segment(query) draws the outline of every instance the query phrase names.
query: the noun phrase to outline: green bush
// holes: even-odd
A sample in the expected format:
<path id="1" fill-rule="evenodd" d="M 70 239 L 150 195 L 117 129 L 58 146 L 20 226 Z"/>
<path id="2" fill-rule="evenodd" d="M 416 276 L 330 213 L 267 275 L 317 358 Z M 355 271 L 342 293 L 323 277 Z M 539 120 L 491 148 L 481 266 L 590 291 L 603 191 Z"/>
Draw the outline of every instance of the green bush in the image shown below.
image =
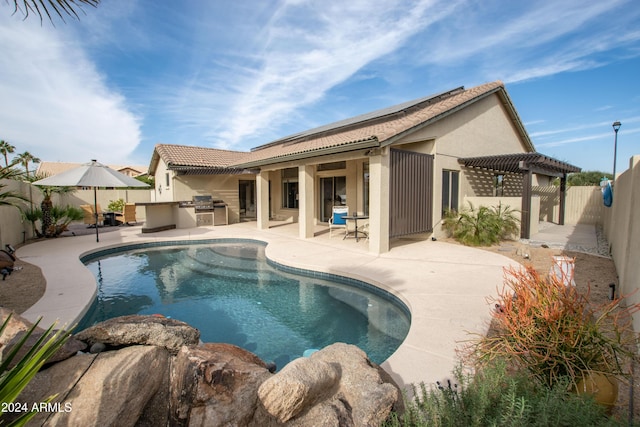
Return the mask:
<path id="1" fill-rule="evenodd" d="M 109 203 L 107 208 L 109 212 L 123 212 L 124 210 L 125 202 L 122 198 L 117 200 L 110 200 L 110 203 Z"/>
<path id="2" fill-rule="evenodd" d="M 405 412 L 401 415 L 393 413 L 385 427 L 414 427 L 429 426 L 437 427 L 534 426 L 619 426 L 627 424 L 606 416 L 604 409 L 600 406 L 588 395 L 579 395 L 567 391 L 567 384 L 560 384 L 553 388 L 547 388 L 531 380 L 524 374 L 508 371 L 504 362 L 497 362 L 484 368 L 474 376 L 463 373 L 462 368 L 458 368 L 455 373 L 455 383 L 439 384 L 430 388 L 423 383 L 413 389 L 414 399 L 405 402 Z"/>
<path id="3" fill-rule="evenodd" d="M 502 240 L 510 238 L 517 234 L 519 221 L 515 214 L 517 211 L 512 209 L 508 206 L 499 205 L 494 207 L 481 206 L 476 209 L 469 201 L 469 208 L 459 212 L 451 210 L 445 212 L 442 225 L 443 229 L 451 236 L 458 241 L 466 245 L 473 246 L 489 246 L 498 243 Z"/>

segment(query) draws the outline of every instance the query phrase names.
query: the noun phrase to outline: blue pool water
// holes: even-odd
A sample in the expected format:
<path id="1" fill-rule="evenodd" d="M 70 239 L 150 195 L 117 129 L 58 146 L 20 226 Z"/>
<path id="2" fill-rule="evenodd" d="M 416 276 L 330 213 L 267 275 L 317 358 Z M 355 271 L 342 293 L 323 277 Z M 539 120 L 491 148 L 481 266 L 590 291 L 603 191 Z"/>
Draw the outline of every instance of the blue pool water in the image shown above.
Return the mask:
<path id="1" fill-rule="evenodd" d="M 356 345 L 366 352 L 374 363 L 382 363 L 396 350 L 406 336 L 410 323 L 408 311 L 400 301 L 383 291 L 361 282 L 335 276 L 326 281 L 326 274 L 301 271 L 269 263 L 264 254 L 265 244 L 242 241 L 213 242 L 204 244 L 155 247 L 147 247 L 85 258 L 83 262 L 94 274 L 98 283 L 98 297 L 80 324 L 78 330 L 109 318 L 131 314 L 159 314 L 186 322 L 200 330 L 202 342 L 228 342 L 247 349 L 266 361 L 273 361 L 280 368 L 309 349 L 321 348 L 335 342 L 343 342 Z"/>

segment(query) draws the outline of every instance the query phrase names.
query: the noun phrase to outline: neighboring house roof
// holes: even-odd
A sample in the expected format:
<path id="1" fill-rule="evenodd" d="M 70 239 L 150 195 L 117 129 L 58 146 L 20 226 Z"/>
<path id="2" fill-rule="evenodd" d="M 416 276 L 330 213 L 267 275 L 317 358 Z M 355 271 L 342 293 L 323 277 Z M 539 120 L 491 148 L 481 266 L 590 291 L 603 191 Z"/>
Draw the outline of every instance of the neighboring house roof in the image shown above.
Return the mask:
<path id="1" fill-rule="evenodd" d="M 256 148 L 243 158 L 236 166 L 241 167 L 256 167 L 276 162 L 299 159 L 359 149 L 386 146 L 471 104 L 493 94 L 498 95 L 516 127 L 528 151 L 536 151 L 501 81 L 496 81 L 465 90 L 461 87 L 450 91 L 393 106 L 289 136 Z"/>
<path id="2" fill-rule="evenodd" d="M 82 165 L 82 163 L 62 162 L 54 162 L 44 161 L 39 163 L 36 171 L 36 175 L 41 176 L 52 176 L 80 166 Z M 133 176 L 139 176 L 147 173 L 147 167 L 138 165 L 106 165 L 110 168 L 122 172 L 128 170 L 137 172 L 134 174 L 127 174 Z"/>
<path id="3" fill-rule="evenodd" d="M 157 168 L 159 160 L 162 159 L 170 170 L 180 171 L 185 174 L 211 173 L 242 173 L 247 172 L 243 169 L 237 169 L 232 167 L 233 163 L 238 163 L 249 152 L 244 152 L 192 146 L 164 144 L 156 144 L 149 168 L 150 174 L 154 174 Z"/>

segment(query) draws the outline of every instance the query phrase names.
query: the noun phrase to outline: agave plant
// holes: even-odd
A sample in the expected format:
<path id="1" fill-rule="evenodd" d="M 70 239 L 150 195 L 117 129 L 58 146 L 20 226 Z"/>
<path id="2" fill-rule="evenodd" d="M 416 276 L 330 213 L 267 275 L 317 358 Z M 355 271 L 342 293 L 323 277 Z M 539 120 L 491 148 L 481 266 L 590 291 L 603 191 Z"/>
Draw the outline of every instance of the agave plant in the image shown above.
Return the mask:
<path id="1" fill-rule="evenodd" d="M 18 353 L 35 330 L 41 319 L 38 319 L 0 363 L 0 402 L 5 403 L 13 402 L 50 357 L 64 345 L 71 334 L 71 330 L 60 330 L 54 331 L 55 324 L 51 325 L 32 347 L 13 367 L 9 368 Z M 26 412 L 18 418 L 12 421 L 8 426 L 21 426 L 27 423 L 38 412 Z M 3 333 L 9 323 L 11 316 L 10 314 L 0 328 L 0 335 Z M 46 402 L 52 401 L 56 396 L 49 396 Z M 3 417 L 0 413 L 0 424 Z"/>

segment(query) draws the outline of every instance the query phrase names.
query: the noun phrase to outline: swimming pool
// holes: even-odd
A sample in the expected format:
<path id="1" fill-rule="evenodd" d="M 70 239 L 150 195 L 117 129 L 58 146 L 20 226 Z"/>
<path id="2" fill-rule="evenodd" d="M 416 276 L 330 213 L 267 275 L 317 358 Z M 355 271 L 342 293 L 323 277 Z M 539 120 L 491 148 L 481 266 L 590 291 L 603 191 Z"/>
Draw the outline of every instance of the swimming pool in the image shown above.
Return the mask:
<path id="1" fill-rule="evenodd" d="M 159 314 L 186 322 L 200 330 L 202 342 L 227 342 L 243 347 L 268 362 L 273 361 L 280 368 L 309 349 L 317 349 L 338 341 L 356 345 L 366 352 L 374 363 L 382 363 L 397 349 L 407 335 L 410 324 L 409 310 L 397 298 L 385 291 L 359 281 L 333 275 L 290 268 L 268 261 L 265 255 L 265 244 L 254 241 L 223 239 L 199 243 L 187 242 L 179 245 L 163 244 L 143 244 L 98 252 L 81 259 L 95 276 L 99 287 L 96 300 L 79 325 L 78 330 L 109 318 L 130 314 Z"/>

